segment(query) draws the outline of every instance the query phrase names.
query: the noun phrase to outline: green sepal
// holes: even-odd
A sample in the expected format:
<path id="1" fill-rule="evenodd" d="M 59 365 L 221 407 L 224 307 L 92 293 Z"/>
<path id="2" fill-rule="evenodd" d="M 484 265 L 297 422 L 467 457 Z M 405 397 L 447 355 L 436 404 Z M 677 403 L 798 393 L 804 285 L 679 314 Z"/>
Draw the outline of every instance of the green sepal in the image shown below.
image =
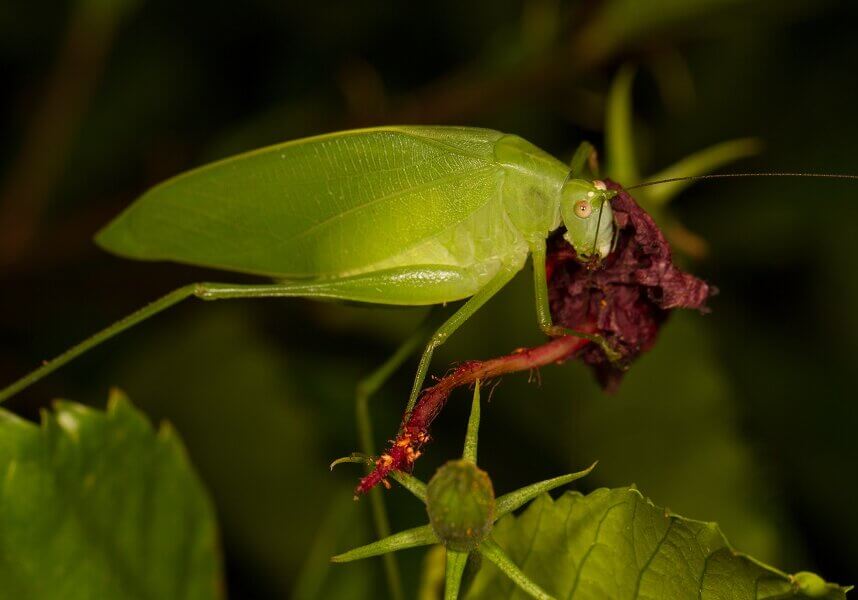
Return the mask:
<path id="1" fill-rule="evenodd" d="M 476 464 L 477 460 L 477 455 L 478 437 L 480 421 L 480 381 L 476 380 L 474 389 L 471 410 L 467 427 L 462 458 Z"/>
<path id="2" fill-rule="evenodd" d="M 518 568 L 506 554 L 491 538 L 487 538 L 480 546 L 479 553 L 484 557 L 491 562 L 502 572 L 506 575 L 523 591 L 532 597 L 538 600 L 555 600 L 552 596 L 547 593 L 535 583 L 527 577 L 527 575 Z"/>
<path id="3" fill-rule="evenodd" d="M 495 518 L 497 519 L 519 508 L 539 495 L 576 480 L 584 477 L 590 474 L 597 464 L 595 461 L 591 466 L 582 471 L 557 477 L 532 484 L 509 493 L 497 498 L 495 512 Z"/>
<path id="4" fill-rule="evenodd" d="M 330 562 L 339 563 L 349 562 L 405 549 L 440 543 L 439 539 L 430 525 L 425 525 L 397 533 L 380 540 L 332 557 Z"/>

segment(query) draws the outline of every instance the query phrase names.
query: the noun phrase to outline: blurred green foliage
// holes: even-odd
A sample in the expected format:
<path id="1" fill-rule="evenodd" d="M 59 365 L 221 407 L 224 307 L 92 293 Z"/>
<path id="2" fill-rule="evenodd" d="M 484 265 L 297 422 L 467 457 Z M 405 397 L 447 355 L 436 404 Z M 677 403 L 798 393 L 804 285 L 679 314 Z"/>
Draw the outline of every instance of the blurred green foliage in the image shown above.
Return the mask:
<path id="1" fill-rule="evenodd" d="M 211 600 L 223 597 L 219 542 L 213 508 L 174 431 L 164 425 L 156 431 L 120 392 L 113 391 L 105 413 L 70 402 L 57 402 L 53 412 L 44 411 L 41 426 L 21 420 L 4 410 L 0 411 L 0 458 L 4 467 L 0 523 L 3 533 L 0 543 L 0 598 L 15 599 L 162 598 Z"/>
<path id="2" fill-rule="evenodd" d="M 0 60 L 6 93 L 0 95 L 0 290 L 0 377 L 9 382 L 40 361 L 169 289 L 213 274 L 174 265 L 128 263 L 99 253 L 90 242 L 92 234 L 150 184 L 208 160 L 276 141 L 353 126 L 398 122 L 483 125 L 514 132 L 563 157 L 584 138 L 602 148 L 607 93 L 619 64 L 637 63 L 633 118 L 641 173 L 653 173 L 714 142 L 751 136 L 763 140 L 764 152 L 741 169 L 858 172 L 855 5 L 797 0 L 746 3 L 708 0 L 558 2 L 553 0 L 446 2 L 400 7 L 384 1 L 295 3 L 254 0 L 239 4 L 154 1 L 131 3 L 96 34 L 69 35 L 81 3 L 37 1 L 0 4 Z M 639 485 L 657 502 L 690 517 L 718 521 L 734 546 L 789 571 L 810 568 L 833 581 L 853 582 L 858 568 L 857 484 L 852 476 L 858 458 L 852 365 L 858 346 L 858 252 L 856 188 L 841 181 L 749 180 L 696 184 L 671 204 L 672 213 L 708 243 L 708 255 L 685 266 L 720 287 L 710 315 L 680 314 L 667 324 L 655 349 L 633 368 L 618 394 L 605 397 L 577 363 L 542 370 L 542 388 L 508 376 L 483 409 L 481 460 L 501 493 L 600 459 L 600 468 L 585 485 Z M 353 386 L 417 326 L 422 312 L 270 300 L 215 307 L 189 304 L 165 314 L 64 369 L 8 405 L 33 419 L 49 397 L 100 398 L 110 384 L 121 385 L 153 417 L 173 421 L 212 496 L 221 522 L 230 598 L 376 598 L 384 582 L 380 565 L 327 566 L 327 555 L 372 539 L 368 503 L 347 501 L 357 473 L 326 471 L 328 462 L 355 449 Z M 488 357 L 539 342 L 528 272 L 523 274 L 437 353 L 433 371 L 440 375 L 452 361 Z M 457 451 L 465 420 L 465 393 L 460 391 L 434 427 L 436 440 L 416 468 L 424 477 Z M 394 432 L 407 395 L 412 364 L 371 401 L 378 444 Z M 423 523 L 403 493 L 386 494 L 395 531 Z M 400 556 L 406 582 L 418 582 L 423 554 L 417 550 Z"/>

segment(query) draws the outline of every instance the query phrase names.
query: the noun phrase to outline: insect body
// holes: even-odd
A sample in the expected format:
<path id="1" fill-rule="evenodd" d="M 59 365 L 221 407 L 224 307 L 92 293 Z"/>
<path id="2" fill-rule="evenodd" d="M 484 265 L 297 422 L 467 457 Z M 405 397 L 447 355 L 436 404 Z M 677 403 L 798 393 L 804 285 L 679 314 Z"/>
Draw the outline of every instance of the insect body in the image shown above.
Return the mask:
<path id="1" fill-rule="evenodd" d="M 430 305 L 470 298 L 431 337 L 423 353 L 409 403 L 410 409 L 423 383 L 433 350 L 524 267 L 528 254 L 533 255 L 538 322 L 552 336 L 571 332 L 552 326 L 545 277 L 545 240 L 561 224 L 567 227 L 566 237 L 583 260 L 597 260 L 609 254 L 615 231 L 609 201 L 613 194 L 601 182 L 575 178 L 569 167 L 523 139 L 491 130 L 459 127 L 383 127 L 342 132 L 284 143 L 205 166 L 174 178 L 148 191 L 97 235 L 96 243 L 110 252 L 139 260 L 166 260 L 268 277 L 275 282 L 256 285 L 201 283 L 182 287 L 75 347 L 3 391 L 2 400 L 104 340 L 185 298 L 296 297 L 335 299 L 393 305 Z"/>

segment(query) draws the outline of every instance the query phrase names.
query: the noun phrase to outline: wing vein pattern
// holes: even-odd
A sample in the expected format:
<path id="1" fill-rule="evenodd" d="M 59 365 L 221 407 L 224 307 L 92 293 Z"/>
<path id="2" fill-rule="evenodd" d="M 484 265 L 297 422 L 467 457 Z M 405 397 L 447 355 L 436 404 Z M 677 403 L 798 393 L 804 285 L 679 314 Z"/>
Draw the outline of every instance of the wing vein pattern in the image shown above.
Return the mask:
<path id="1" fill-rule="evenodd" d="M 201 168 L 168 181 L 147 192 L 99 235 L 98 241 L 121 255 L 146 260 L 166 260 L 285 279 L 336 277 L 394 267 L 429 264 L 464 267 L 503 258 L 521 245 L 504 212 L 500 193 L 505 169 L 494 157 L 494 143 L 504 135 L 494 130 L 441 127 L 383 127 L 332 134 L 273 146 Z"/>

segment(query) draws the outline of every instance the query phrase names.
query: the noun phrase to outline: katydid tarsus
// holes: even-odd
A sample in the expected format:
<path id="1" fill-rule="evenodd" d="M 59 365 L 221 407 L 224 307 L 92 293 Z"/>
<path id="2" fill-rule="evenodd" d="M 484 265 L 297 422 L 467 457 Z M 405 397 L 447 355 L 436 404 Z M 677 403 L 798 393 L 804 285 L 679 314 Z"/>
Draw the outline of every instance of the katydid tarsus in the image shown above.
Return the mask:
<path id="1" fill-rule="evenodd" d="M 387 305 L 429 305 L 468 300 L 432 333 L 424 347 L 405 412 L 414 407 L 434 351 L 524 267 L 529 254 L 533 261 L 537 324 L 548 336 L 575 335 L 601 344 L 610 356 L 611 350 L 598 335 L 555 327 L 549 310 L 545 266 L 547 237 L 563 225 L 566 238 L 582 261 L 598 262 L 611 251 L 615 232 L 610 203 L 613 194 L 602 181 L 582 177 L 593 149 L 585 142 L 567 165 L 518 136 L 479 128 L 401 126 L 354 130 L 291 141 L 213 163 L 168 180 L 147 192 L 98 234 L 95 241 L 105 250 L 128 258 L 171 261 L 266 277 L 274 282 L 257 284 L 193 283 L 173 291 L 66 351 L 0 392 L 0 403 L 78 356 L 115 335 L 191 296 L 202 299 L 295 297 L 344 300 Z"/>

